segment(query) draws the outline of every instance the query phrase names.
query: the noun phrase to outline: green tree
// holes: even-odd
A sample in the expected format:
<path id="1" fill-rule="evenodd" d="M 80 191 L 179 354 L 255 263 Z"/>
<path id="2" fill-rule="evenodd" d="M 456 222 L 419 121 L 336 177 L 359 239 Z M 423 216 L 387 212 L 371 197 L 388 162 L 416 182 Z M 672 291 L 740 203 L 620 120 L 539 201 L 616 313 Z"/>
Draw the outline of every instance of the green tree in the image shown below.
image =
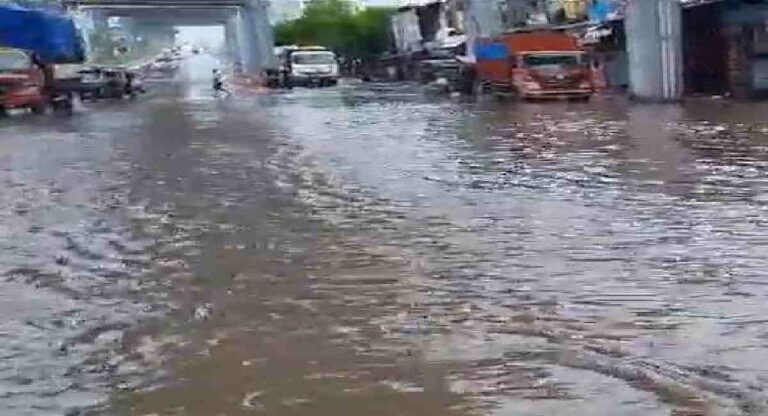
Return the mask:
<path id="1" fill-rule="evenodd" d="M 275 28 L 276 44 L 281 45 L 319 45 L 333 50 L 346 58 L 360 58 L 365 59 L 379 54 L 387 50 L 389 35 L 389 18 L 394 10 L 386 8 L 367 8 L 360 11 L 356 10 L 348 0 L 313 0 L 307 3 L 300 18 L 278 24 Z"/>

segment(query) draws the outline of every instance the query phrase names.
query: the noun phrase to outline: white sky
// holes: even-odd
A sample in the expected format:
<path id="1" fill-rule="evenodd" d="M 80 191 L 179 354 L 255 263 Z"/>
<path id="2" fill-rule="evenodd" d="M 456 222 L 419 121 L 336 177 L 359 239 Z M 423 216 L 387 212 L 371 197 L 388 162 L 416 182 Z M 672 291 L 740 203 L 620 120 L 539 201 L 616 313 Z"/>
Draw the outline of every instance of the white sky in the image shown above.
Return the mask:
<path id="1" fill-rule="evenodd" d="M 210 48 L 217 48 L 224 43 L 224 30 L 222 26 L 202 26 L 200 27 L 177 27 L 178 33 L 176 37 L 178 42 L 189 43 Z M 373 6 L 380 6 L 384 5 L 389 6 L 398 4 L 398 0 L 364 0 L 365 4 Z M 279 3 L 284 0 L 271 0 L 275 3 Z"/>

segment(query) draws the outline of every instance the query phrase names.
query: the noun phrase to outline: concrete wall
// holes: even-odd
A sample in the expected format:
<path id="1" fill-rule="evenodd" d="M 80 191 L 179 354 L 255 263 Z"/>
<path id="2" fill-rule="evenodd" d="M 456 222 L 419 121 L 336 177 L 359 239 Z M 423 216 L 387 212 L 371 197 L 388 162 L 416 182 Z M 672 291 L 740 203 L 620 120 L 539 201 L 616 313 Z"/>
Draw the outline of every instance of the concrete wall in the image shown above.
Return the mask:
<path id="1" fill-rule="evenodd" d="M 666 101 L 681 99 L 683 90 L 682 33 L 682 10 L 678 0 L 632 0 L 628 7 L 625 22 L 630 73 L 629 72 L 630 92 L 632 96 L 640 99 Z"/>

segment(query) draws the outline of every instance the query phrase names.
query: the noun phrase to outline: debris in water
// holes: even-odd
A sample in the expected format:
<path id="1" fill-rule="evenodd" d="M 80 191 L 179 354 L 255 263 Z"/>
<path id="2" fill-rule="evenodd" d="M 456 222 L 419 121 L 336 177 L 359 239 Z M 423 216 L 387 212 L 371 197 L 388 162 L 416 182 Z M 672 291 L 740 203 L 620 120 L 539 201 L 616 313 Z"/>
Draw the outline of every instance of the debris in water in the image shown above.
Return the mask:
<path id="1" fill-rule="evenodd" d="M 194 309 L 193 315 L 193 319 L 197 321 L 204 321 L 208 320 L 211 316 L 213 312 L 213 306 L 210 302 L 205 304 L 199 305 Z"/>
<path id="2" fill-rule="evenodd" d="M 244 408 L 252 409 L 261 408 L 264 406 L 260 403 L 255 400 L 263 395 L 263 391 L 255 391 L 247 394 L 244 398 L 241 403 Z"/>

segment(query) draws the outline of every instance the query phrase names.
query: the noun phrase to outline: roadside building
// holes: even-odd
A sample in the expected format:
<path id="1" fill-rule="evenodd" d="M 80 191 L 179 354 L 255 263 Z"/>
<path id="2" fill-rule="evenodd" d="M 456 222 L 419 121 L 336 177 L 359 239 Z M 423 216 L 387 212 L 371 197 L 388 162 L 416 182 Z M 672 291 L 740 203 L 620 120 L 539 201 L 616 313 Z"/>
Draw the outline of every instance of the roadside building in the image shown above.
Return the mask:
<path id="1" fill-rule="evenodd" d="M 495 36 L 510 30 L 540 25 L 561 26 L 580 39 L 582 44 L 589 53 L 597 86 L 612 89 L 629 88 L 630 92 L 639 97 L 676 100 L 686 95 L 722 95 L 744 98 L 768 97 L 768 0 L 456 0 L 420 0 L 407 3 L 392 17 L 393 49 L 388 59 L 399 78 L 417 78 L 419 63 L 435 59 L 440 51 L 451 51 L 463 64 L 471 66 L 474 62 L 473 46 L 476 39 Z M 656 5 L 669 11 L 661 21 Z M 635 13 L 630 20 L 626 17 L 629 9 Z"/>
<path id="2" fill-rule="evenodd" d="M 626 38 L 623 19 L 617 20 L 606 20 L 589 26 L 580 36 L 582 45 L 589 52 L 595 79 L 595 87 L 600 89 L 623 90 L 629 85 L 629 76 L 628 59 L 626 45 Z"/>
<path id="3" fill-rule="evenodd" d="M 768 97 L 768 16 L 768 3 L 759 1 L 739 0 L 703 1 L 705 0 L 687 1 L 683 16 L 684 49 L 685 63 L 684 71 L 685 91 L 689 94 L 728 95 L 742 99 Z"/>
<path id="4" fill-rule="evenodd" d="M 425 81 L 436 77 L 434 73 L 444 70 L 455 71 L 457 65 L 454 58 L 458 54 L 463 54 L 466 46 L 466 0 L 423 0 L 412 2 L 400 7 L 391 19 L 391 28 L 393 44 L 391 53 L 382 61 L 387 68 L 388 77 L 392 79 L 417 79 Z"/>

